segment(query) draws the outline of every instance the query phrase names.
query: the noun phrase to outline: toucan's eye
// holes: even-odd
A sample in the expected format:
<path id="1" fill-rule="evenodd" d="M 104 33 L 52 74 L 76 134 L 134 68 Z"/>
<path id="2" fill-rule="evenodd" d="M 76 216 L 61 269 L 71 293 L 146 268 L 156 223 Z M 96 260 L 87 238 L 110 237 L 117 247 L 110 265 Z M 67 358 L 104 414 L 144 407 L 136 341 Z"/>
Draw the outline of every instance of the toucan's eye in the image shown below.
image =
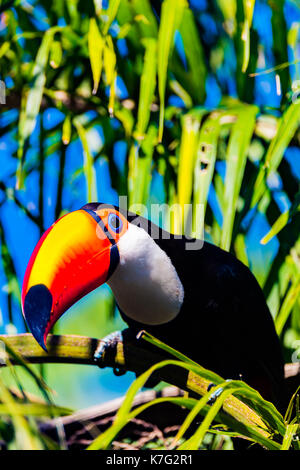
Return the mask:
<path id="1" fill-rule="evenodd" d="M 122 221 L 119 216 L 118 216 L 114 213 L 110 213 L 108 217 L 108 222 L 109 226 L 114 232 L 119 233 L 122 229 L 122 225 L 123 225 Z"/>

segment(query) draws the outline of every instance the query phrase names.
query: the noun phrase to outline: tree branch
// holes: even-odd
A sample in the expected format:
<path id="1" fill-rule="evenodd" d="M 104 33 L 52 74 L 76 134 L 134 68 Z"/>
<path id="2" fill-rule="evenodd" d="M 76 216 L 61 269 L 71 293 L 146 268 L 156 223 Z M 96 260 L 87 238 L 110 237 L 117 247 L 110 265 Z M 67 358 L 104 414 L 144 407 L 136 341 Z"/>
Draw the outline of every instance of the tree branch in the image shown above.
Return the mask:
<path id="1" fill-rule="evenodd" d="M 103 112 L 107 112 L 101 106 L 101 102 L 98 97 L 92 97 L 88 98 L 78 95 L 73 95 L 62 90 L 58 90 L 52 91 L 48 90 L 43 96 L 41 104 L 41 110 L 44 110 L 50 107 L 61 105 L 74 114 L 86 112 L 90 110 L 95 110 L 99 112 L 100 106 Z M 276 134 L 278 126 L 276 119 L 265 119 L 263 114 L 257 121 L 254 131 L 254 134 L 268 141 L 272 140 Z M 15 108 L 19 109 L 21 105 L 21 93 L 12 91 L 6 96 L 6 103 L 2 105 L 2 109 L 13 109 Z M 291 143 L 298 145 L 300 141 L 300 133 L 296 132 L 291 141 Z M 232 123 L 237 118 L 233 115 L 232 115 Z M 129 100 L 124 100 L 123 102 L 125 107 L 125 101 Z"/>
<path id="2" fill-rule="evenodd" d="M 102 341 L 86 337 L 67 335 L 62 336 L 54 335 L 49 335 L 47 341 L 48 353 L 42 350 L 30 333 L 19 335 L 2 335 L 0 339 L 7 345 L 7 349 L 11 349 L 31 363 L 56 363 L 97 364 L 94 359 L 94 353 Z M 155 364 L 167 358 L 161 354 L 144 348 L 135 341 L 127 340 L 123 342 L 119 341 L 114 348 L 109 349 L 105 357 L 105 366 L 124 369 L 139 374 Z M 169 383 L 189 392 L 202 396 L 206 393 L 209 386 L 209 381 L 196 374 L 176 366 L 168 366 L 159 370 L 159 379 Z M 266 438 L 270 437 L 269 432 L 258 414 L 242 401 L 231 395 L 223 402 L 223 411 L 242 425 L 249 425 L 255 428 L 255 432 Z M 19 363 L 18 359 L 9 353 L 9 360 L 15 365 Z M 292 375 L 291 368 L 289 368 L 289 375 Z"/>
<path id="3" fill-rule="evenodd" d="M 42 99 L 41 106 L 41 110 L 44 110 L 48 108 L 53 106 L 53 101 L 55 106 L 56 101 L 62 104 L 66 108 L 70 111 L 74 113 L 83 113 L 90 110 L 95 110 L 100 106 L 94 101 L 96 100 L 92 101 L 78 95 L 72 95 L 64 91 L 52 91 L 50 98 L 44 94 Z M 16 108 L 19 109 L 21 105 L 21 94 L 17 92 L 10 92 L 6 97 L 6 103 L 0 106 L 3 108 L 14 109 Z"/>

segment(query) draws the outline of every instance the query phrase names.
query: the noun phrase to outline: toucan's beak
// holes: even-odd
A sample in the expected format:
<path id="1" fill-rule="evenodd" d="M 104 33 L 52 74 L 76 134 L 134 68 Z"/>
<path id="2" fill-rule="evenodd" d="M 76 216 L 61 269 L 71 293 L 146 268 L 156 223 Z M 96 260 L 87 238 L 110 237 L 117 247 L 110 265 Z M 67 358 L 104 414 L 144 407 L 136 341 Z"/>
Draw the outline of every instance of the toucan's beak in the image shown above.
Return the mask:
<path id="1" fill-rule="evenodd" d="M 50 329 L 61 315 L 72 305 L 82 297 L 105 282 L 118 263 L 118 249 L 98 223 L 99 218 L 95 213 L 81 209 L 70 213 L 62 217 L 47 230 L 40 240 L 32 254 L 25 275 L 22 291 L 22 301 L 23 313 L 29 328 L 40 345 L 46 350 L 46 339 Z"/>

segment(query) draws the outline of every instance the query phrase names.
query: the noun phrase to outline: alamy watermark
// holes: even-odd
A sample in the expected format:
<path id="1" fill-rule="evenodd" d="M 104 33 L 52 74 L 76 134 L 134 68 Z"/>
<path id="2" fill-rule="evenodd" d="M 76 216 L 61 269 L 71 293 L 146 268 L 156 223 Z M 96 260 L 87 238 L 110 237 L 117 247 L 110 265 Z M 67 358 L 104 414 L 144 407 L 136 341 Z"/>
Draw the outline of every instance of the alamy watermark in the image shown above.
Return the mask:
<path id="1" fill-rule="evenodd" d="M 182 205 L 178 204 L 151 204 L 149 207 L 142 204 L 133 204 L 128 207 L 128 200 L 127 196 L 120 196 L 118 206 L 121 213 L 127 217 L 129 213 L 138 214 L 133 218 L 130 217 L 130 223 L 145 230 L 154 240 L 175 238 L 185 240 L 185 250 L 199 250 L 203 247 L 204 239 L 204 208 L 203 204 L 186 204 Z M 114 209 L 114 205 L 104 204 L 98 204 L 96 210 L 101 217 L 101 211 L 110 207 Z M 97 234 L 98 238 L 103 238 L 110 235 L 102 230 L 102 225 L 97 226 Z M 173 228 L 176 232 L 171 234 Z M 142 237 L 144 232 L 140 232 Z M 149 222 L 154 220 L 155 223 Z"/>

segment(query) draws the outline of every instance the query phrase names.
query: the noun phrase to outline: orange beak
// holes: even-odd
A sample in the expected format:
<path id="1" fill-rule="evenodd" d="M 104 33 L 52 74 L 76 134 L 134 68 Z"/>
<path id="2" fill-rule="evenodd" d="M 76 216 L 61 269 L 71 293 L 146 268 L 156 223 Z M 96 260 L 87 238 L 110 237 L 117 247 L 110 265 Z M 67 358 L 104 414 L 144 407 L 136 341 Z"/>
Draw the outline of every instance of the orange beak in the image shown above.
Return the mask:
<path id="1" fill-rule="evenodd" d="M 96 212 L 86 209 L 81 209 L 63 216 L 46 231 L 38 243 L 32 254 L 26 271 L 22 289 L 22 306 L 25 319 L 31 332 L 40 345 L 46 350 L 46 340 L 50 329 L 62 314 L 77 301 L 85 295 L 104 283 L 115 269 L 119 261 L 119 252 L 114 239 L 110 237 L 101 218 Z"/>

